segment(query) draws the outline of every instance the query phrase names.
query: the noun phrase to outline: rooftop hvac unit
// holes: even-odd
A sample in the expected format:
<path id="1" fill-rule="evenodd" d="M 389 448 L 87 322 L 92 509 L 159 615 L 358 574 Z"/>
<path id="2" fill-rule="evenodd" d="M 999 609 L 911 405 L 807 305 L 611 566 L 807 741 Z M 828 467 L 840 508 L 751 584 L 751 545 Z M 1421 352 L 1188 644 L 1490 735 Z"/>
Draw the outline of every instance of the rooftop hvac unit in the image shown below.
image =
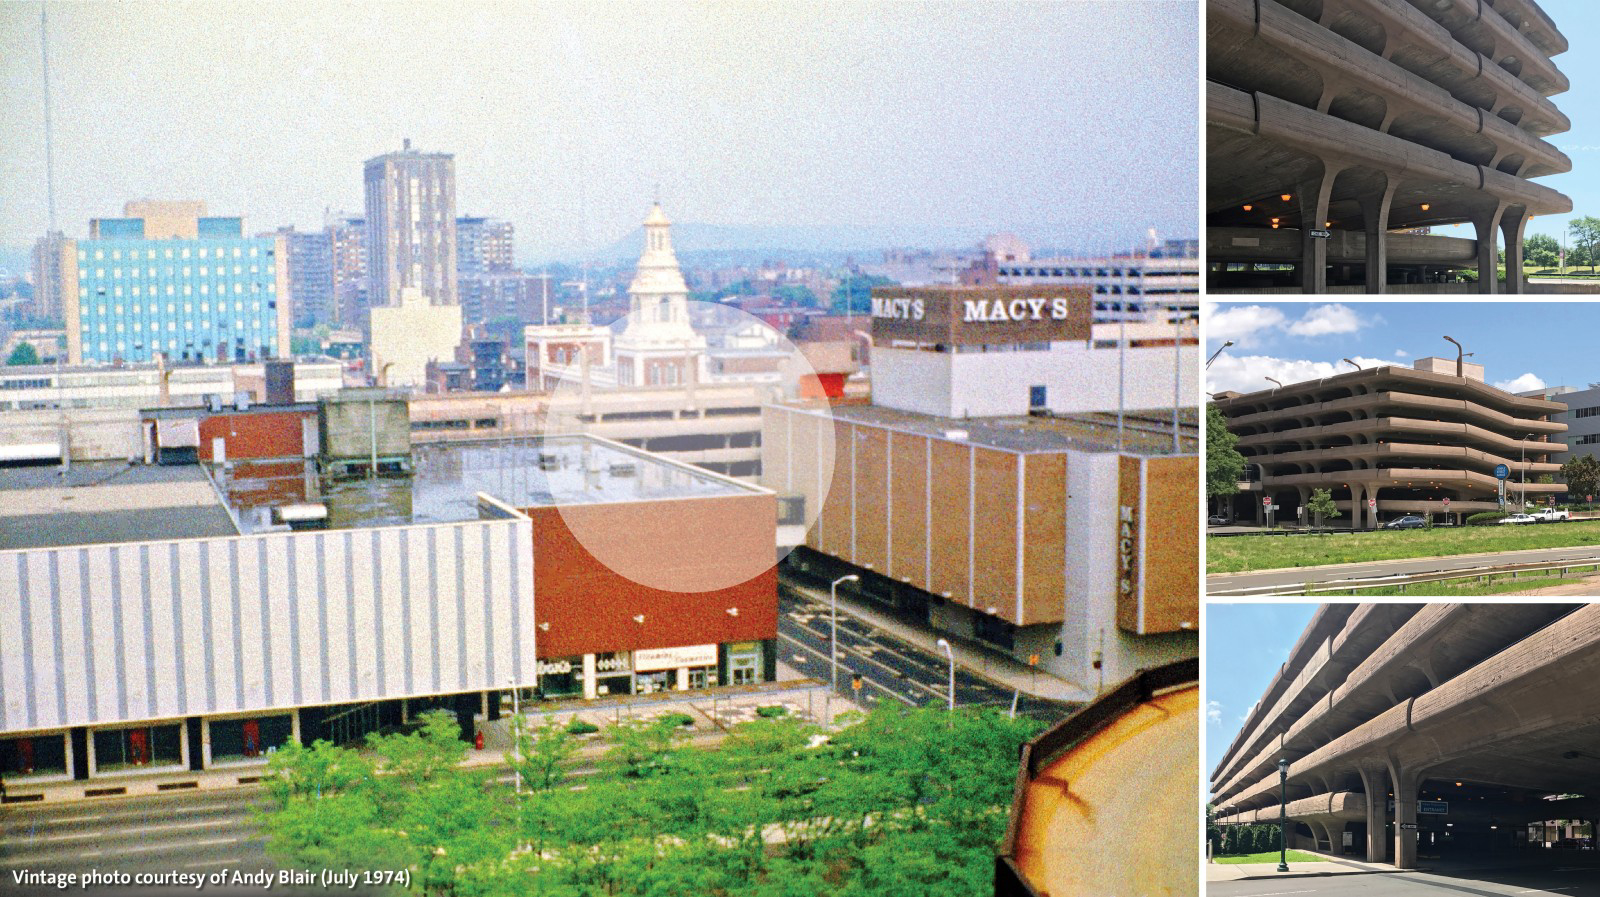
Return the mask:
<path id="1" fill-rule="evenodd" d="M 292 530 L 319 529 L 328 527 L 328 510 L 325 504 L 314 502 L 302 502 L 280 506 L 272 509 L 273 523 L 288 525 Z"/>
<path id="2" fill-rule="evenodd" d="M 969 438 L 969 432 L 964 429 L 948 429 L 943 431 L 943 438 L 950 440 L 965 440 Z"/>
<path id="3" fill-rule="evenodd" d="M 223 398 L 221 394 L 206 394 L 204 397 L 206 407 L 213 413 L 218 413 L 222 411 L 224 406 Z"/>
<path id="4" fill-rule="evenodd" d="M 558 470 L 561 465 L 559 456 L 546 453 L 540 453 L 538 457 L 538 465 L 541 470 L 549 471 Z"/>
<path id="5" fill-rule="evenodd" d="M 251 400 L 249 392 L 235 392 L 233 402 L 235 409 L 242 412 L 249 409 Z"/>

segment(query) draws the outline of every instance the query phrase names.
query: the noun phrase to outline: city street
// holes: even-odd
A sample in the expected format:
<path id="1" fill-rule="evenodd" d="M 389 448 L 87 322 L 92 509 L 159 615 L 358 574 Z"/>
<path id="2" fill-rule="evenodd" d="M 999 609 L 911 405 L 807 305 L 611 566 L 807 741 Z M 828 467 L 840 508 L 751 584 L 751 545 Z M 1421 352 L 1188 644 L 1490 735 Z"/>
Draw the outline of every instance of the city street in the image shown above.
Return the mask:
<path id="1" fill-rule="evenodd" d="M 848 697 L 853 674 L 863 676 L 862 704 L 893 699 L 914 706 L 945 703 L 948 697 L 949 661 L 936 646 L 937 635 L 930 632 L 925 645 L 916 645 L 879 630 L 850 615 L 846 602 L 841 599 L 838 620 L 839 691 Z M 779 646 L 782 660 L 806 676 L 825 682 L 830 681 L 830 611 L 826 590 L 819 591 L 802 580 L 785 575 L 780 578 L 779 619 Z M 959 667 L 956 672 L 956 704 L 1010 708 L 1013 692 Z M 1071 713 L 1076 706 L 1024 695 L 1019 698 L 1018 713 L 1052 723 Z"/>
<path id="2" fill-rule="evenodd" d="M 108 799 L 48 805 L 9 804 L 0 811 L 0 890 L 7 894 L 61 893 L 54 887 L 17 887 L 14 873 L 21 871 L 84 875 L 92 870 L 121 873 L 244 873 L 277 872 L 278 866 L 267 858 L 261 834 L 251 814 L 264 795 L 259 787 L 244 787 L 183 794 Z M 157 895 L 195 893 L 194 887 L 170 888 L 107 884 L 86 889 L 88 893 Z M 215 887 L 206 885 L 203 894 L 262 893 L 261 886 Z M 273 886 L 272 894 L 297 893 L 292 889 Z"/>

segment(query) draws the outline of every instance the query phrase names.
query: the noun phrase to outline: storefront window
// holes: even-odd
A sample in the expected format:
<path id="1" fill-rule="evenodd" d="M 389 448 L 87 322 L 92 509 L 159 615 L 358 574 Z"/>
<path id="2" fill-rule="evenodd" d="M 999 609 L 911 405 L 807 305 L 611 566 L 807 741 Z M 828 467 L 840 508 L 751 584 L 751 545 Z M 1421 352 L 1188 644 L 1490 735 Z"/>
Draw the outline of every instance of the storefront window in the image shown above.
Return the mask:
<path id="1" fill-rule="evenodd" d="M 647 673 L 638 673 L 635 680 L 636 692 L 640 695 L 672 690 L 676 680 L 675 671 L 664 670 Z"/>
<path id="2" fill-rule="evenodd" d="M 609 652 L 595 655 L 596 691 L 597 695 L 624 695 L 633 693 L 633 676 L 630 652 Z"/>
<path id="3" fill-rule="evenodd" d="M 287 714 L 251 718 L 210 720 L 209 726 L 212 763 L 261 758 L 271 751 L 282 747 L 291 740 L 293 731 L 292 717 Z"/>
<path id="4" fill-rule="evenodd" d="M 93 733 L 95 768 L 100 774 L 112 770 L 179 765 L 183 762 L 182 751 L 182 726 L 177 723 L 110 730 L 98 730 Z"/>
<path id="5" fill-rule="evenodd" d="M 703 689 L 717 685 L 716 667 L 703 667 L 701 668 L 690 668 L 689 673 L 689 689 Z"/>
<path id="6" fill-rule="evenodd" d="M 8 779 L 36 775 L 63 775 L 67 773 L 65 737 L 61 735 L 43 735 L 0 739 L 0 775 Z"/>
<path id="7" fill-rule="evenodd" d="M 545 698 L 563 698 L 582 695 L 581 675 L 582 671 L 582 656 L 565 658 L 540 660 L 538 664 L 539 680 L 539 696 Z"/>
<path id="8" fill-rule="evenodd" d="M 760 680 L 761 662 L 761 646 L 759 642 L 732 643 L 728 647 L 728 659 L 731 684 L 736 685 L 754 684 Z"/>

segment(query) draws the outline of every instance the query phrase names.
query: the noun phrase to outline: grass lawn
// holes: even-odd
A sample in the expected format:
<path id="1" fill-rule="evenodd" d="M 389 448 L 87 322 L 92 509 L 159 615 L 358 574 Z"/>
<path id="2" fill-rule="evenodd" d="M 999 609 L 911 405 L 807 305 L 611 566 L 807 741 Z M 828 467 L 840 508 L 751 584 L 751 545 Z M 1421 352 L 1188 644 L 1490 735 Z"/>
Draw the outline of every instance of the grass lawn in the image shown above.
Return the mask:
<path id="1" fill-rule="evenodd" d="M 1280 859 L 1280 851 L 1272 851 L 1247 855 L 1223 856 L 1214 857 L 1214 862 L 1221 864 L 1265 863 L 1277 863 Z M 1325 859 L 1321 857 L 1296 850 L 1290 850 L 1287 854 L 1287 862 L 1292 863 L 1319 862 Z"/>
<path id="2" fill-rule="evenodd" d="M 1512 579 L 1508 578 L 1499 578 L 1486 582 L 1479 582 L 1476 578 L 1445 582 L 1413 585 L 1405 588 L 1392 587 L 1324 592 L 1318 591 L 1316 596 L 1393 596 L 1400 595 L 1440 597 L 1478 596 L 1527 591 L 1577 582 L 1582 576 L 1564 578 L 1550 577 Z"/>
<path id="3" fill-rule="evenodd" d="M 1432 529 L 1378 531 L 1339 535 L 1243 536 L 1208 538 L 1206 546 L 1207 573 L 1222 573 L 1383 560 L 1484 553 L 1600 544 L 1600 519 L 1553 524 L 1471 527 L 1439 527 Z"/>

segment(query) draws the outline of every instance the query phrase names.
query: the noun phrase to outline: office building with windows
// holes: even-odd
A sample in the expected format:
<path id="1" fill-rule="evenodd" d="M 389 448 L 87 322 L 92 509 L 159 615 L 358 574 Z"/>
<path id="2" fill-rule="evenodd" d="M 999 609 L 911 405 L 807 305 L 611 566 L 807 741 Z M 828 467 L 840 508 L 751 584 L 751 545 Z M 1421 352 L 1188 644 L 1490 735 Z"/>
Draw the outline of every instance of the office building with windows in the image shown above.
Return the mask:
<path id="1" fill-rule="evenodd" d="M 458 305 L 458 250 L 455 207 L 455 170 L 453 154 L 415 152 L 407 138 L 401 151 L 374 157 L 365 163 L 364 175 L 366 200 L 367 260 L 370 279 L 369 305 L 399 305 L 402 288 L 417 288 L 432 305 Z"/>
<path id="2" fill-rule="evenodd" d="M 60 241 L 58 262 L 70 362 L 148 362 L 160 355 L 170 360 L 248 362 L 289 355 L 292 295 L 285 259 L 286 245 L 283 236 L 245 238 L 239 217 L 205 217 L 203 202 L 163 203 L 144 201 L 127 203 L 124 217 L 91 220 L 89 239 Z"/>

